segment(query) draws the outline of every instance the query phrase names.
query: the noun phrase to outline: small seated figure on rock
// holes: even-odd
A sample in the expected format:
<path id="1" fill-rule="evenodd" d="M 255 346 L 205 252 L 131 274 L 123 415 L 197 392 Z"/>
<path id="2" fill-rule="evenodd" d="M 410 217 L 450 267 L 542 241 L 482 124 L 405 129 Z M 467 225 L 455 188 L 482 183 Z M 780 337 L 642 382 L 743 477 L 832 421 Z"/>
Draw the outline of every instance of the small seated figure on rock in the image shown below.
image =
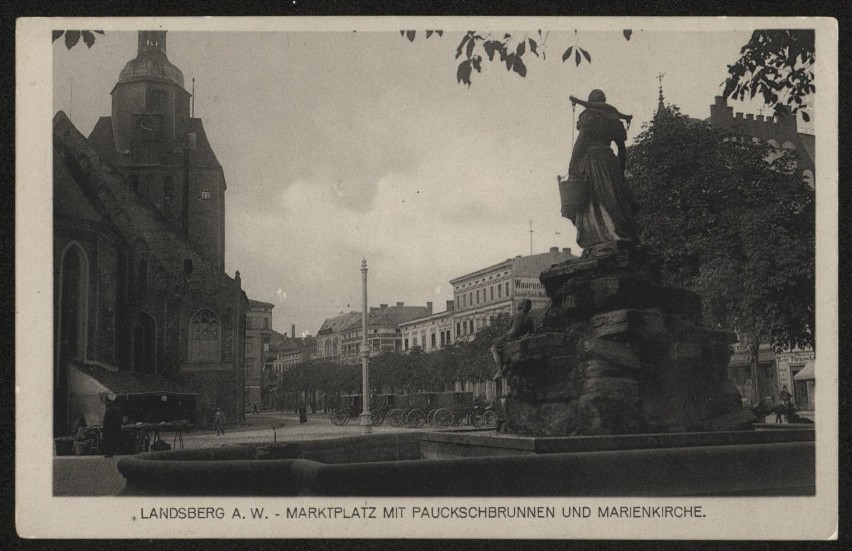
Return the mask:
<path id="1" fill-rule="evenodd" d="M 530 299 L 522 299 L 518 304 L 517 311 L 512 317 L 510 325 L 505 335 L 496 339 L 491 348 L 492 355 L 497 366 L 498 371 L 493 378 L 494 381 L 506 375 L 506 366 L 503 360 L 502 355 L 505 344 L 510 341 L 516 340 L 522 336 L 533 332 L 534 328 L 533 322 L 530 316 L 530 311 L 532 306 Z"/>

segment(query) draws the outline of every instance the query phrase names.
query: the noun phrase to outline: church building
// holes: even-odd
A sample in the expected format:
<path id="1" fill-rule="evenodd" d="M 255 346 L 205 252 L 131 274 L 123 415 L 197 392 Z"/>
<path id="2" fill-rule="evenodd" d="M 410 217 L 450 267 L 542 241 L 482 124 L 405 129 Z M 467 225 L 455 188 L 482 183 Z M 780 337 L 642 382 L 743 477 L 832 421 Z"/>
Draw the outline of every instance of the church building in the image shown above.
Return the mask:
<path id="1" fill-rule="evenodd" d="M 126 64 L 113 88 L 111 116 L 101 117 L 87 139 L 62 111 L 55 114 L 53 125 L 54 267 L 54 433 L 65 434 L 72 419 L 82 413 L 89 424 L 100 423 L 99 412 L 107 401 L 119 400 L 126 412 L 148 417 L 130 421 L 165 421 L 167 415 L 180 415 L 199 425 L 210 425 L 216 407 L 224 408 L 230 422 L 244 419 L 244 342 L 248 300 L 242 289 L 238 270 L 232 278 L 225 271 L 225 177 L 199 119 L 191 117 L 191 94 L 185 90 L 183 73 L 167 59 L 165 31 L 140 31 L 137 56 Z M 148 404 L 181 402 L 181 407 L 132 408 L 144 397 Z"/>

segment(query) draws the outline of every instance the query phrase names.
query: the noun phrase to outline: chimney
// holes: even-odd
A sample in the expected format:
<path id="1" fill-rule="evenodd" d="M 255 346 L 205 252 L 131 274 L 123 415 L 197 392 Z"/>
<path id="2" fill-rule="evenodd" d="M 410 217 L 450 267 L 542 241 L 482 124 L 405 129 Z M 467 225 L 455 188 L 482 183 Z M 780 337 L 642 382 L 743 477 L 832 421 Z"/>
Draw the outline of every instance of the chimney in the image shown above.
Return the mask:
<path id="1" fill-rule="evenodd" d="M 387 309 L 388 305 L 389 304 L 380 304 L 380 308 L 383 310 Z"/>
<path id="2" fill-rule="evenodd" d="M 397 302 L 396 305 L 396 307 L 402 307 L 404 306 L 404 302 Z"/>
<path id="3" fill-rule="evenodd" d="M 433 311 L 433 303 L 430 301 L 426 303 L 426 307 L 427 309 L 428 315 L 432 315 Z"/>
<path id="4" fill-rule="evenodd" d="M 453 311 L 454 309 L 454 300 L 447 300 L 446 303 L 446 311 Z"/>
<path id="5" fill-rule="evenodd" d="M 295 324 L 291 324 L 291 338 L 294 339 L 295 339 Z"/>
<path id="6" fill-rule="evenodd" d="M 562 249 L 563 253 L 569 254 L 570 256 L 571 252 L 571 249 L 569 248 L 564 248 Z"/>
<path id="7" fill-rule="evenodd" d="M 556 254 L 559 252 L 559 248 L 557 247 L 552 247 L 549 249 L 552 254 Z"/>
<path id="8" fill-rule="evenodd" d="M 746 114 L 746 120 L 754 120 L 754 114 L 748 113 L 750 114 Z"/>

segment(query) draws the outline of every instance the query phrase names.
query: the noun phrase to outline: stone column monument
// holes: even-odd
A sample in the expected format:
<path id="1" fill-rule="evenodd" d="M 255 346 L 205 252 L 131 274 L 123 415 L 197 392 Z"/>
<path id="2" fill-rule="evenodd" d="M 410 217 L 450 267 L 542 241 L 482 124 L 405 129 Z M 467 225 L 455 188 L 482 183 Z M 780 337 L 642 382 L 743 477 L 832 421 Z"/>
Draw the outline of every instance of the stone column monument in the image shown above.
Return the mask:
<path id="1" fill-rule="evenodd" d="M 626 132 L 620 120 L 627 117 L 608 104 L 602 91 L 591 92 L 588 102 L 571 98 L 586 108 L 577 121 L 579 133 L 571 158 L 567 180 L 559 179 L 563 214 L 575 224 L 583 256 L 554 265 L 539 276 L 552 302 L 542 322 L 533 332 L 501 344 L 500 369 L 510 388 L 500 432 L 530 435 L 597 435 L 732 429 L 755 420 L 751 411 L 743 410 L 740 395 L 725 373 L 735 339 L 733 332 L 701 326 L 701 305 L 697 294 L 661 284 L 658 259 L 640 244 L 633 217 L 638 208 L 623 180 Z M 618 157 L 609 147 L 615 141 Z"/>

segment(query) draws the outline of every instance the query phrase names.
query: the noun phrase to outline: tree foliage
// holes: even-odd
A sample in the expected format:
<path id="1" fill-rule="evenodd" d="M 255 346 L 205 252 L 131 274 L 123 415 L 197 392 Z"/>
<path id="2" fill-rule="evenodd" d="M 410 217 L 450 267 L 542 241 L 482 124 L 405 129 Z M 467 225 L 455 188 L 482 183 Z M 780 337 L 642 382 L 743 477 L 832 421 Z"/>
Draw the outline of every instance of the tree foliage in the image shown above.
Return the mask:
<path id="1" fill-rule="evenodd" d="M 52 32 L 52 41 L 54 42 L 64 35 L 64 39 L 66 47 L 69 50 L 79 43 L 80 38 L 82 38 L 87 47 L 90 48 L 95 44 L 95 33 L 98 34 L 104 35 L 105 31 L 99 30 L 90 31 L 88 30 L 56 30 Z"/>
<path id="2" fill-rule="evenodd" d="M 470 87 L 473 72 L 481 73 L 482 64 L 486 57 L 489 62 L 496 60 L 505 65 L 506 69 L 521 77 L 527 77 L 527 66 L 525 59 L 529 60 L 529 54 L 546 61 L 547 40 L 549 32 L 539 30 L 520 35 L 504 32 L 479 33 L 475 31 L 468 31 L 462 38 L 456 50 L 455 59 L 461 59 L 457 68 L 457 81 Z M 566 49 L 562 55 L 562 63 L 572 60 L 577 68 L 582 62 L 591 63 L 592 57 L 589 51 L 578 44 L 578 31 L 574 30 L 574 43 Z M 412 43 L 415 39 L 418 33 L 413 30 L 404 30 L 400 33 Z M 625 29 L 622 34 L 626 40 L 630 40 L 633 31 Z M 432 36 L 433 31 L 426 31 L 426 39 Z M 442 36 L 442 31 L 434 31 L 438 36 Z"/>
<path id="3" fill-rule="evenodd" d="M 742 47 L 739 60 L 728 67 L 729 76 L 725 82 L 724 97 L 743 100 L 746 96 L 753 98 L 759 94 L 766 105 L 774 107 L 776 115 L 782 116 L 786 106 L 794 113 L 801 111 L 803 119 L 808 122 L 810 115 L 804 110 L 806 97 L 815 92 L 813 66 L 815 59 L 815 30 L 786 30 L 758 30 L 753 33 L 748 43 Z"/>
<path id="4" fill-rule="evenodd" d="M 433 352 L 427 353 L 418 348 L 405 352 L 389 352 L 370 358 L 370 387 L 374 393 L 405 394 L 428 391 L 439 392 L 453 389 L 456 382 L 489 380 L 496 370 L 489 349 L 495 338 L 505 333 L 509 320 L 509 315 L 497 315 L 491 324 L 479 330 L 474 340 L 468 342 L 462 341 Z M 361 392 L 361 365 L 344 365 L 313 360 L 294 366 L 284 373 L 278 385 L 279 403 L 286 403 L 285 395 L 293 396 L 301 392 L 310 393 L 317 391 L 328 398 L 343 394 L 356 394 Z"/>
<path id="5" fill-rule="evenodd" d="M 780 154 L 767 144 L 730 136 L 680 114 L 676 108 L 669 107 L 648 124 L 629 151 L 627 180 L 642 206 L 637 218 L 642 242 L 662 255 L 666 282 L 698 293 L 702 299 L 706 323 L 735 329 L 746 346 L 768 341 L 777 349 L 814 346 L 815 195 L 795 167 L 795 153 Z"/>

